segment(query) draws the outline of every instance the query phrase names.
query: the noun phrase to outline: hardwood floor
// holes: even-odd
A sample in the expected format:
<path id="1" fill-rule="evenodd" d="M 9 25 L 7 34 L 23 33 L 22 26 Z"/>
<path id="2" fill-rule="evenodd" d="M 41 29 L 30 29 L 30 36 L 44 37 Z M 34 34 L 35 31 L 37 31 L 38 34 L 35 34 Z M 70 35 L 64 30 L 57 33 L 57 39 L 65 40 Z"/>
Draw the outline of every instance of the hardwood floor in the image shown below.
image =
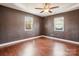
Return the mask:
<path id="1" fill-rule="evenodd" d="M 79 56 L 79 45 L 77 45 L 69 43 L 63 42 L 52 40 L 42 37 L 37 39 L 36 39 L 24 42 L 14 45 L 1 48 L 0 49 L 0 56 Z"/>

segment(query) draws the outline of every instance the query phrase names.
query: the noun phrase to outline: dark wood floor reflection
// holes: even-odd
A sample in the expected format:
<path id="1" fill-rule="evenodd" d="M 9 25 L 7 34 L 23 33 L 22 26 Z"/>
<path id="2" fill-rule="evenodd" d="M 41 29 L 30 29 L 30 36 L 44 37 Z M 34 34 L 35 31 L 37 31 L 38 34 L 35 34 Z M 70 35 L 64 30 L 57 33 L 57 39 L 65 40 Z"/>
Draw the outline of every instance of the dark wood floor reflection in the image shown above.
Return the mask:
<path id="1" fill-rule="evenodd" d="M 6 47 L 0 48 L 0 56 L 78 56 L 79 54 L 79 46 L 74 44 L 67 43 L 58 41 L 51 40 L 46 38 L 40 37 L 42 38 L 40 38 L 33 40 L 24 42 L 14 45 Z"/>

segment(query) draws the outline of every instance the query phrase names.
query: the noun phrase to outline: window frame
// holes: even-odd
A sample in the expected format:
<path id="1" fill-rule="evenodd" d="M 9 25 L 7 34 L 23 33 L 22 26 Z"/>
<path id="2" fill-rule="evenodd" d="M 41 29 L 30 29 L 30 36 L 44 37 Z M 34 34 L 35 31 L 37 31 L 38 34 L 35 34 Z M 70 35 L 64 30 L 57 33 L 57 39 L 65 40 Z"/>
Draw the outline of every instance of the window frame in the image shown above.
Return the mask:
<path id="1" fill-rule="evenodd" d="M 54 31 L 62 31 L 63 32 L 64 31 L 64 17 L 56 17 L 54 18 Z M 62 22 L 63 22 L 62 24 L 62 30 L 58 30 L 56 29 L 57 27 L 56 27 L 56 20 L 60 19 L 59 20 Z M 61 18 L 62 20 L 60 20 Z M 55 20 L 55 19 L 57 19 Z"/>
<path id="2" fill-rule="evenodd" d="M 33 29 L 33 17 L 29 16 L 25 16 L 24 25 L 24 30 L 27 31 L 32 31 Z M 26 27 L 27 23 L 26 20 L 27 22 L 27 18 L 28 19 L 32 20 L 31 27 L 31 29 L 27 29 Z"/>

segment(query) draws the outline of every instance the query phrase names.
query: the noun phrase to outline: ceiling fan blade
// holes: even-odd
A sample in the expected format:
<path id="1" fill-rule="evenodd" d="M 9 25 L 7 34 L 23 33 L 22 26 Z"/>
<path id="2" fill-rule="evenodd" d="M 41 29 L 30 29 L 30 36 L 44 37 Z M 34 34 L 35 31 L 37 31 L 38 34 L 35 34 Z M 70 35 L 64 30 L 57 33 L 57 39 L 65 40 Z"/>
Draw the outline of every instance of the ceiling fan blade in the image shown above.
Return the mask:
<path id="1" fill-rule="evenodd" d="M 49 13 L 52 13 L 52 11 L 49 11 Z"/>
<path id="2" fill-rule="evenodd" d="M 41 13 L 45 12 L 43 11 L 39 12 Z"/>
<path id="3" fill-rule="evenodd" d="M 59 6 L 55 6 L 57 7 L 52 7 L 49 9 L 59 8 Z"/>
<path id="4" fill-rule="evenodd" d="M 42 8 L 34 8 L 37 9 L 44 9 Z"/>

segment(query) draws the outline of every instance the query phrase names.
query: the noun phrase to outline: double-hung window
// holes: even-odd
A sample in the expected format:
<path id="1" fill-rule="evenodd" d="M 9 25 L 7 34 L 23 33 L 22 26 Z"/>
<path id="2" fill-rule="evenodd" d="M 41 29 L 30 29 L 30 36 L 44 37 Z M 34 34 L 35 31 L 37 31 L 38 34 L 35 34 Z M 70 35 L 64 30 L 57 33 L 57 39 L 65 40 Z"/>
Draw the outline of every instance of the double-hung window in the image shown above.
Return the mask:
<path id="1" fill-rule="evenodd" d="M 64 31 L 64 17 L 56 17 L 58 18 L 54 18 L 54 31 Z"/>
<path id="2" fill-rule="evenodd" d="M 32 31 L 33 27 L 33 17 L 27 16 L 25 18 L 25 25 L 24 23 L 25 26 L 24 27 L 25 31 Z"/>

